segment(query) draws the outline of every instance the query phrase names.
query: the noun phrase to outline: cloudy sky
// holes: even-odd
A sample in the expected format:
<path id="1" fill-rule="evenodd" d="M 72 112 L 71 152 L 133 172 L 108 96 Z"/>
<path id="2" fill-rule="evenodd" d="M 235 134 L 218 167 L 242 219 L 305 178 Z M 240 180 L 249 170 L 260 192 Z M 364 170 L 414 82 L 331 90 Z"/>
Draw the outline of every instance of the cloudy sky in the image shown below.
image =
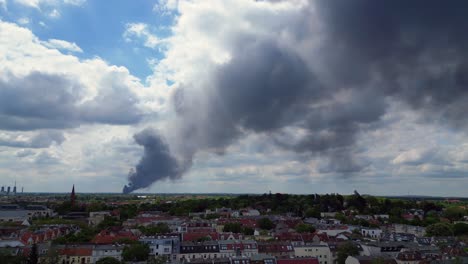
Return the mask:
<path id="1" fill-rule="evenodd" d="M 406 194 L 456 196 L 468 196 L 468 58 L 467 53 L 468 5 L 463 1 L 388 1 L 358 0 L 352 1 L 308 0 L 196 0 L 112 1 L 86 0 L 0 0 L 0 185 L 13 185 L 15 180 L 28 191 L 67 192 L 74 183 L 78 192 L 121 192 L 125 185 L 125 191 L 150 192 L 216 192 L 249 193 L 281 192 L 298 193 L 349 193 L 356 189 L 361 193 L 393 195 Z"/>

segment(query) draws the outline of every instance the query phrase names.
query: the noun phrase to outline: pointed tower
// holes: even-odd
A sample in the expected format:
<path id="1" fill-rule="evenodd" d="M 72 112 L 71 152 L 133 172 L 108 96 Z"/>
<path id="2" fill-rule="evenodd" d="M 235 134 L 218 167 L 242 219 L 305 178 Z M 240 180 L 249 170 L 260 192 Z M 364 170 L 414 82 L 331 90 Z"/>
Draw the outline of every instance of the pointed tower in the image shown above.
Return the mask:
<path id="1" fill-rule="evenodd" d="M 74 207 L 75 205 L 75 200 L 76 198 L 74 185 L 73 184 L 72 191 L 70 196 L 71 206 Z"/>

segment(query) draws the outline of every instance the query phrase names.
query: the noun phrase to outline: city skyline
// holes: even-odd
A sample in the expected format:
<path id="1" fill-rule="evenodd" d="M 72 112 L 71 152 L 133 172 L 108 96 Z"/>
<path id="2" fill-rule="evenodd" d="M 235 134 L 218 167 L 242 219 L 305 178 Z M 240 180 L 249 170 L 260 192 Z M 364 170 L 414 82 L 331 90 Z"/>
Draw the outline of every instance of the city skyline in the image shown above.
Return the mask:
<path id="1" fill-rule="evenodd" d="M 130 2 L 117 0 L 111 5 L 103 1 L 83 0 L 0 0 L 0 184 L 11 187 L 15 181 L 28 192 L 69 192 L 74 183 L 78 192 L 199 193 L 337 193 L 349 194 L 354 191 L 374 195 L 420 195 L 454 197 L 466 197 L 468 182 L 468 115 L 468 59 L 463 51 L 468 39 L 464 34 L 468 21 L 463 12 L 468 4 L 458 0 L 441 4 L 436 1 L 390 1 L 380 4 L 367 0 L 352 1 L 345 3 L 317 0 L 262 1 L 242 0 L 204 1 L 170 0 Z"/>

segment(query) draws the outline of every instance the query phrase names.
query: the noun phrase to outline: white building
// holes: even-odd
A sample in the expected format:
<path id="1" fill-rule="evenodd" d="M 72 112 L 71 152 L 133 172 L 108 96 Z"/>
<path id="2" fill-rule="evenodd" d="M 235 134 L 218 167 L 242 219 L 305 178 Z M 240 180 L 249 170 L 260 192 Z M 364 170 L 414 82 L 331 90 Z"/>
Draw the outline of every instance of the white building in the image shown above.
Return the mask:
<path id="1" fill-rule="evenodd" d="M 179 253 L 180 241 L 178 236 L 152 236 L 150 237 L 143 237 L 139 239 L 139 241 L 148 245 L 150 249 L 150 255 L 155 256 L 165 256 L 169 259 L 175 259 L 177 254 Z"/>
<path id="2" fill-rule="evenodd" d="M 88 221 L 90 226 L 96 226 L 100 224 L 104 220 L 106 216 L 109 217 L 111 216 L 111 213 L 107 211 L 101 211 L 99 212 L 90 212 L 89 215 Z"/>
<path id="3" fill-rule="evenodd" d="M 294 252 L 296 257 L 314 257 L 318 259 L 319 260 L 319 264 L 332 264 L 333 262 L 331 250 L 327 244 L 316 244 L 314 245 L 295 246 L 294 248 Z"/>
<path id="4" fill-rule="evenodd" d="M 110 245 L 97 245 L 93 247 L 92 254 L 92 263 L 96 263 L 99 260 L 106 257 L 111 257 L 116 259 L 120 261 L 122 261 L 122 256 L 121 256 L 124 246 Z"/>
<path id="5" fill-rule="evenodd" d="M 362 228 L 361 231 L 362 236 L 367 237 L 373 238 L 375 239 L 379 239 L 382 235 L 382 230 L 378 228 Z"/>

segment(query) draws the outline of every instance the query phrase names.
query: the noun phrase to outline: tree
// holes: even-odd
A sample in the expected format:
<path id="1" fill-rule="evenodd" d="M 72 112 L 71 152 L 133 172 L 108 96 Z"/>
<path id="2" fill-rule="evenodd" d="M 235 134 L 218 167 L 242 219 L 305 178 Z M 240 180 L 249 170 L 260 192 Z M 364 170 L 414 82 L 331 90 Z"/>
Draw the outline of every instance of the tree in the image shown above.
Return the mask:
<path id="1" fill-rule="evenodd" d="M 435 223 L 437 224 L 430 225 L 427 227 L 426 228 L 426 236 L 452 236 L 454 233 L 451 225 L 447 223 Z"/>
<path id="2" fill-rule="evenodd" d="M 241 224 L 239 223 L 226 223 L 223 228 L 223 232 L 224 232 L 241 233 L 242 229 Z"/>
<path id="3" fill-rule="evenodd" d="M 465 209 L 458 207 L 450 207 L 446 209 L 445 210 L 443 213 L 444 216 L 452 221 L 460 220 L 465 215 L 466 211 Z"/>
<path id="4" fill-rule="evenodd" d="M 320 210 L 319 210 L 314 207 L 312 208 L 310 208 L 306 210 L 304 215 L 306 216 L 304 217 L 310 218 L 308 217 L 320 218 Z"/>
<path id="5" fill-rule="evenodd" d="M 151 257 L 148 261 L 148 264 L 162 264 L 167 263 L 167 258 L 163 256 L 156 256 L 152 258 Z"/>
<path id="6" fill-rule="evenodd" d="M 149 236 L 153 236 L 159 234 L 171 233 L 170 232 L 170 227 L 165 223 L 157 223 L 159 224 L 147 227 L 139 227 L 139 229 L 144 235 Z"/>
<path id="7" fill-rule="evenodd" d="M 55 264 L 59 263 L 59 252 L 53 247 L 48 250 L 46 255 L 42 258 L 41 263 L 42 264 Z"/>
<path id="8" fill-rule="evenodd" d="M 242 230 L 242 234 L 249 236 L 254 235 L 254 231 L 256 231 L 252 228 L 248 227 L 243 227 Z"/>
<path id="9" fill-rule="evenodd" d="M 129 245 L 123 249 L 122 256 L 125 261 L 145 261 L 149 258 L 150 249 L 148 245 L 140 243 Z"/>
<path id="10" fill-rule="evenodd" d="M 457 223 L 453 225 L 454 236 L 455 235 L 457 236 L 468 235 L 468 224 L 462 223 Z"/>
<path id="11" fill-rule="evenodd" d="M 357 246 L 351 242 L 347 242 L 338 247 L 337 256 L 338 264 L 345 264 L 345 261 L 348 256 L 355 256 L 359 254 L 359 251 Z"/>
<path id="12" fill-rule="evenodd" d="M 300 223 L 295 226 L 295 230 L 299 233 L 311 233 L 315 232 L 316 229 L 311 225 Z"/>
<path id="13" fill-rule="evenodd" d="M 31 250 L 28 259 L 28 264 L 38 264 L 38 252 L 37 245 L 35 244 L 33 244 L 31 248 Z"/>
<path id="14" fill-rule="evenodd" d="M 270 230 L 274 228 L 274 223 L 268 218 L 265 217 L 260 219 L 257 222 L 258 227 L 265 230 Z"/>
<path id="15" fill-rule="evenodd" d="M 119 264 L 123 263 L 118 260 L 112 257 L 105 257 L 103 258 L 102 258 L 97 261 L 96 260 L 96 264 Z"/>

